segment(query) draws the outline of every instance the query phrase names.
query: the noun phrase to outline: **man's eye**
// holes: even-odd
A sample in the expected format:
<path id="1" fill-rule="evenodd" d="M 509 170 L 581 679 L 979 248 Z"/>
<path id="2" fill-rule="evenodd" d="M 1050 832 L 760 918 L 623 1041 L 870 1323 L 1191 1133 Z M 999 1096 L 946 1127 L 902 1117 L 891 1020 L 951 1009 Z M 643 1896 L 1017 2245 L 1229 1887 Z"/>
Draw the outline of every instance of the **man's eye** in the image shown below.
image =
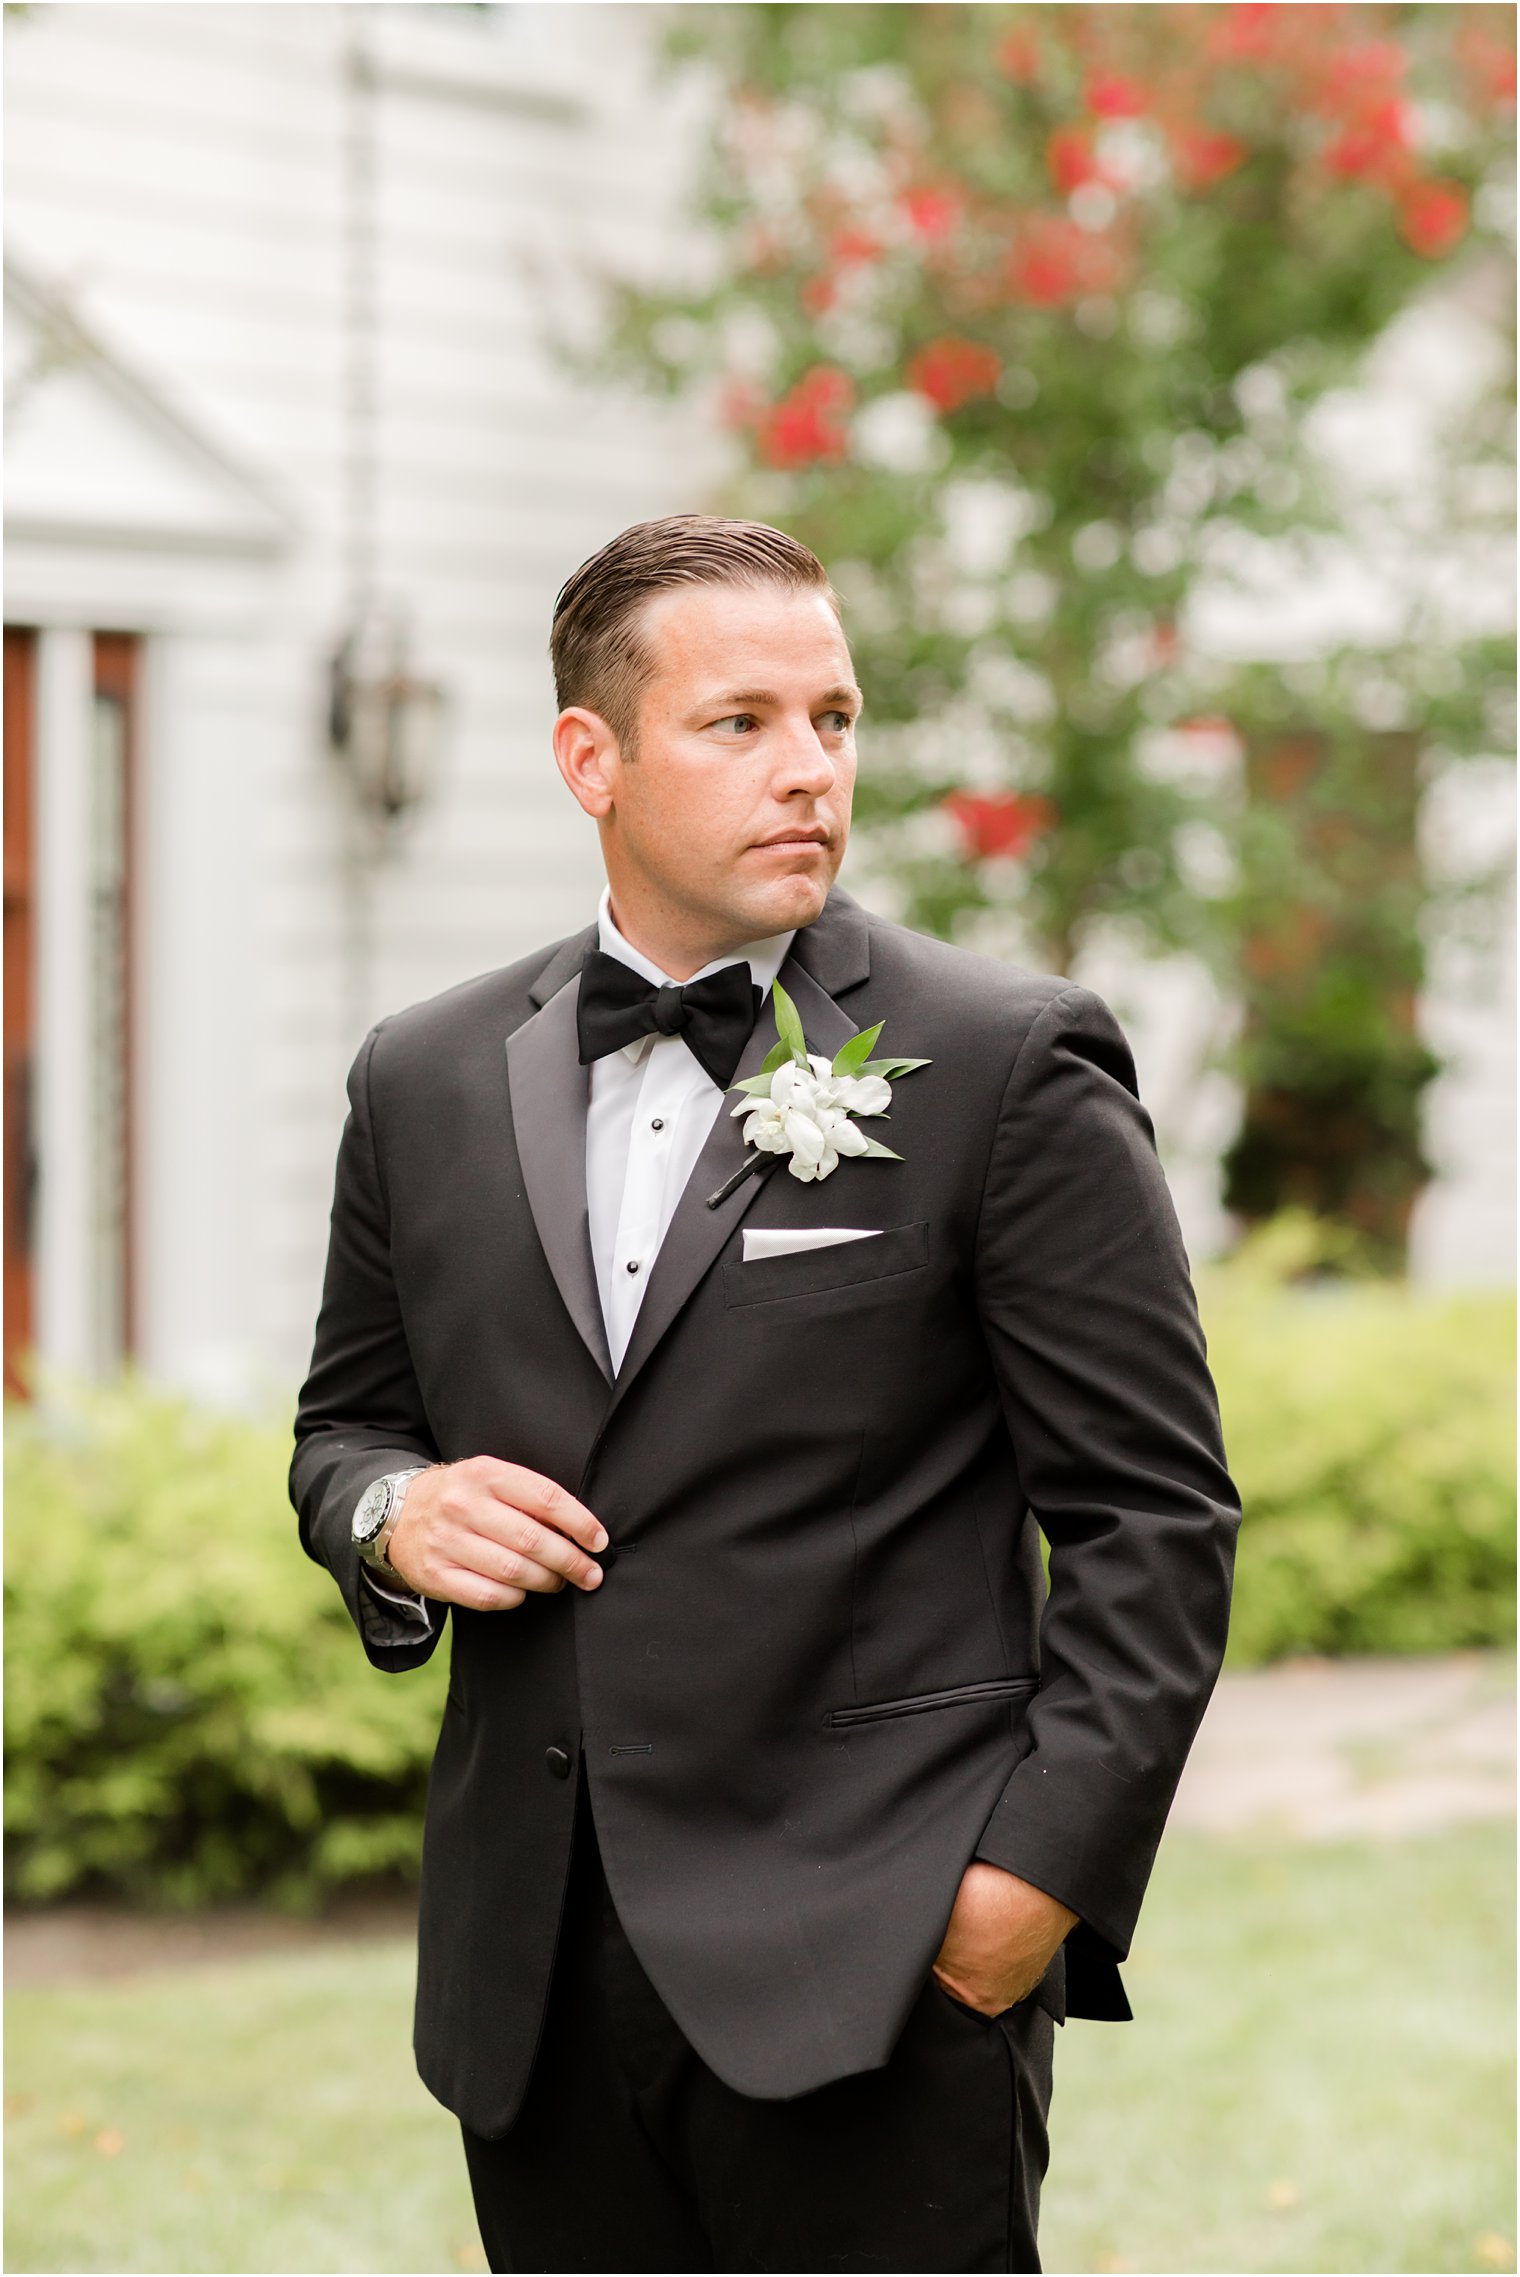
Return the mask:
<path id="1" fill-rule="evenodd" d="M 829 731 L 836 733 L 847 733 L 853 724 L 853 715 L 846 711 L 835 709 L 821 715 L 825 724 L 833 723 Z"/>
<path id="2" fill-rule="evenodd" d="M 745 714 L 730 715 L 712 724 L 720 730 L 728 729 L 744 731 L 754 728 L 758 724 L 753 715 Z"/>

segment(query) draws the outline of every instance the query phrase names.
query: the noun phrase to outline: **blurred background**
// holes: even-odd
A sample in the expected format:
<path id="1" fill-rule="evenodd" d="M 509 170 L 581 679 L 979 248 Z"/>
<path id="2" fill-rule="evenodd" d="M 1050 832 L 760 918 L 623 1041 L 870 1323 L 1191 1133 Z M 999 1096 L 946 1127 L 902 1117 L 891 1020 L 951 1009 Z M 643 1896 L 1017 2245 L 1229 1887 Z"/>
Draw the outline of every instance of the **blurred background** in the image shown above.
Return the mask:
<path id="1" fill-rule="evenodd" d="M 1043 2241 L 1051 2270 L 1456 2270 L 1513 2268 L 1513 1381 L 1514 11 L 1488 6 L 45 4 L 6 7 L 5 1251 L 9 2267 L 33 2270 L 474 2269 L 480 2262 L 454 2127 L 411 2077 L 409 1905 L 444 1665 L 387 1683 L 367 1668 L 329 1581 L 299 1555 L 283 1477 L 319 1293 L 346 1067 L 374 1019 L 583 925 L 601 882 L 594 836 L 551 766 L 547 621 L 562 579 L 627 522 L 679 509 L 745 512 L 814 544 L 839 586 L 867 704 L 848 889 L 889 916 L 1099 988 L 1127 1025 L 1194 1266 L 1245 1518 L 1230 1660 L 1185 1780 L 1127 1975 L 1138 2022 L 1062 2034 Z"/>

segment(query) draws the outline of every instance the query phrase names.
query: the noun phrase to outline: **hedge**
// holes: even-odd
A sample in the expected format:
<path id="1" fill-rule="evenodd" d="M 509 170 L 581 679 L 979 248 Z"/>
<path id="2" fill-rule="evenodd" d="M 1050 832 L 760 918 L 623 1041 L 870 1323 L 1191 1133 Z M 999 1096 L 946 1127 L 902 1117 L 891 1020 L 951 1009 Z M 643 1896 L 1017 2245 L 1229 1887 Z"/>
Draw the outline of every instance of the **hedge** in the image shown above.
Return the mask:
<path id="1" fill-rule="evenodd" d="M 1229 1267 L 1200 1275 L 1200 1295 L 1230 1463 L 1244 1507 L 1227 1665 L 1255 1664 L 1293 1653 L 1409 1653 L 1512 1643 L 1515 1635 L 1515 1302 L 1508 1291 L 1430 1295 L 1401 1282 L 1340 1276 L 1304 1277 L 1325 1245 L 1313 1223 L 1289 1214 L 1256 1238 Z"/>
<path id="2" fill-rule="evenodd" d="M 213 1415 L 130 1377 L 107 1389 L 58 1390 L 7 1417 L 7 1887 L 25 1901 L 95 1889 L 160 1903 L 193 1903 L 257 1891 L 285 1904 L 311 1905 L 336 1886 L 385 1873 L 415 1873 L 427 1771 L 446 1681 L 447 1648 L 403 1680 L 379 1676 L 366 1662 L 332 1582 L 300 1553 L 285 1492 L 289 1423 Z M 1245 1503 L 1229 1657 L 1236 1666 L 1299 1652 L 1413 1652 L 1509 1642 L 1514 1636 L 1513 1304 L 1502 1294 L 1430 1297 L 1384 1281 L 1302 1283 L 1305 1235 L 1290 1222 L 1199 1283 L 1231 1461 Z"/>
<path id="3" fill-rule="evenodd" d="M 300 1551 L 286 1489 L 290 1428 L 207 1413 L 139 1381 L 124 1380 L 106 1391 L 73 1390 L 8 1414 L 6 1581 L 7 1888 L 33 1900 L 92 1886 L 171 1905 L 223 1898 L 257 1889 L 296 1906 L 354 1879 L 415 1867 L 427 1768 L 446 1683 L 446 1649 L 403 1682 L 381 1678 L 365 1659 L 333 1581 Z"/>

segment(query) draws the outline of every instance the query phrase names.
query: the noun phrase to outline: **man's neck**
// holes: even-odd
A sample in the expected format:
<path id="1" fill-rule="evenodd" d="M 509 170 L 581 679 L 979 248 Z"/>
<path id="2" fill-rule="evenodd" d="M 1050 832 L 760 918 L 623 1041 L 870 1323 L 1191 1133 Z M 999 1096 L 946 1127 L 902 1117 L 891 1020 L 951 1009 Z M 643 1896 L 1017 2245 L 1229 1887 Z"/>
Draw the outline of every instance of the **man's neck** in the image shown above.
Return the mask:
<path id="1" fill-rule="evenodd" d="M 735 957 L 753 944 L 754 935 L 694 935 L 690 929 L 664 918 L 660 912 L 646 910 L 612 898 L 609 886 L 608 914 L 623 940 L 673 981 L 683 982 L 719 959 Z"/>

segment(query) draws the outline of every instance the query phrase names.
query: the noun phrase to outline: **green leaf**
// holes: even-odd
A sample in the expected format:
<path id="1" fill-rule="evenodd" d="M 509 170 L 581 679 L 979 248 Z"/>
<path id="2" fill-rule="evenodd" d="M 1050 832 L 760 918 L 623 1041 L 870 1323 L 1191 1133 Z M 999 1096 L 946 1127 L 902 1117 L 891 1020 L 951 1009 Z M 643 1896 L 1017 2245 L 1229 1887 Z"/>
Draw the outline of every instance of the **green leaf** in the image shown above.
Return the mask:
<path id="1" fill-rule="evenodd" d="M 873 1157 L 900 1160 L 904 1159 L 893 1150 L 873 1139 L 868 1139 L 864 1156 L 855 1159 L 864 1159 Z"/>
<path id="2" fill-rule="evenodd" d="M 881 1032 L 884 1022 L 880 1021 L 868 1030 L 859 1032 L 848 1040 L 837 1053 L 832 1064 L 832 1075 L 837 1076 L 856 1076 Z"/>
<path id="3" fill-rule="evenodd" d="M 752 1095 L 769 1097 L 772 1078 L 766 1074 L 760 1074 L 737 1082 L 728 1087 L 732 1090 Z M 787 1056 L 783 1051 L 783 1059 Z"/>
<path id="4" fill-rule="evenodd" d="M 807 1051 L 800 1018 L 792 1001 L 778 981 L 773 981 L 773 988 L 778 1036 L 787 1056 L 803 1065 L 807 1066 Z"/>
<path id="5" fill-rule="evenodd" d="M 888 1079 L 903 1075 L 916 1069 L 932 1064 L 931 1060 L 923 1058 L 903 1058 L 897 1057 L 870 1061 L 851 1071 L 860 1077 L 876 1075 Z"/>
<path id="6" fill-rule="evenodd" d="M 760 1075 L 767 1078 L 794 1056 L 786 1043 L 779 1040 L 770 1048 L 761 1064 Z"/>

